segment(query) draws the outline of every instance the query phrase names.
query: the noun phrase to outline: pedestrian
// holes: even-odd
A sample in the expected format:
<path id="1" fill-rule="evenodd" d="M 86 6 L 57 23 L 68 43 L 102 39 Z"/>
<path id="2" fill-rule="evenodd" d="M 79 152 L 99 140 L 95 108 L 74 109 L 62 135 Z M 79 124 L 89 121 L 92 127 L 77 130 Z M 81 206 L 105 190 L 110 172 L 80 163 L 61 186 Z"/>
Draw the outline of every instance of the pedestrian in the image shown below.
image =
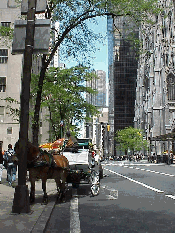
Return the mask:
<path id="1" fill-rule="evenodd" d="M 71 132 L 69 131 L 67 131 L 66 134 L 68 138 L 68 140 L 65 146 L 64 152 L 65 151 L 78 152 L 78 143 L 77 139 L 73 136 L 71 136 Z"/>
<path id="2" fill-rule="evenodd" d="M 1 183 L 2 174 L 3 168 L 3 157 L 2 150 L 0 150 L 0 185 Z"/>
<path id="3" fill-rule="evenodd" d="M 17 164 L 16 163 L 14 160 L 14 155 L 15 153 L 13 149 L 12 150 L 12 145 L 10 144 L 8 145 L 8 149 L 4 154 L 4 159 L 6 160 L 7 164 L 7 176 L 9 184 L 9 186 L 12 186 L 12 184 L 16 179 Z"/>

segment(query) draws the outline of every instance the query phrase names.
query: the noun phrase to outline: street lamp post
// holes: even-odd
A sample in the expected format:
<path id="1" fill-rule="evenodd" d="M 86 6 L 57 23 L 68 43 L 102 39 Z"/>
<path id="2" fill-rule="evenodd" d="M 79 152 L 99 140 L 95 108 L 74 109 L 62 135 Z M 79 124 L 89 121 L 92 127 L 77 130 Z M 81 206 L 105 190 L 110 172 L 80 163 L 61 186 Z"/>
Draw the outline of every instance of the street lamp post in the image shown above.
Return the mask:
<path id="1" fill-rule="evenodd" d="M 46 19 L 36 20 L 35 22 L 35 13 L 44 13 L 46 9 L 46 0 L 22 0 L 21 5 L 21 14 L 26 15 L 27 13 L 27 22 L 24 20 L 19 20 L 15 21 L 15 25 L 13 41 L 12 48 L 12 54 L 20 53 L 24 53 L 23 75 L 21 95 L 20 118 L 19 146 L 18 179 L 18 185 L 15 190 L 14 199 L 12 209 L 12 213 L 26 213 L 30 212 L 29 197 L 28 187 L 26 184 L 27 157 L 28 132 L 29 120 L 29 109 L 30 87 L 31 77 L 32 59 L 32 55 L 34 51 L 37 53 L 48 54 L 49 43 L 50 39 L 49 33 L 50 27 L 50 20 Z M 25 39 L 25 45 L 22 43 Z M 26 24 L 26 29 L 24 28 Z"/>
<path id="2" fill-rule="evenodd" d="M 18 171 L 18 185 L 15 190 L 13 203 L 12 210 L 13 213 L 26 213 L 30 212 L 29 198 L 29 194 L 28 187 L 26 184 L 27 157 L 28 130 L 29 116 L 29 106 L 30 88 L 31 76 L 32 58 L 34 43 L 35 20 L 36 0 L 29 0 L 28 3 L 27 21 L 26 32 L 25 47 L 24 56 L 23 77 L 22 82 L 21 101 L 20 124 L 19 145 L 20 151 Z"/>

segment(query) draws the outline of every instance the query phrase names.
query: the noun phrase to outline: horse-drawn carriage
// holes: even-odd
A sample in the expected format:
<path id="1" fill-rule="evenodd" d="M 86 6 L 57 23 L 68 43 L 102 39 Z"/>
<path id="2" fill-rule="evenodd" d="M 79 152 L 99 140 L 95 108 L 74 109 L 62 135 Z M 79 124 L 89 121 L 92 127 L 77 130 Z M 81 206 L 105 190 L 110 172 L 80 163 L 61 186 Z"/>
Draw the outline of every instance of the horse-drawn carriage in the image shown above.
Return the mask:
<path id="1" fill-rule="evenodd" d="M 30 198 L 30 202 L 34 202 L 35 198 L 35 182 L 38 178 L 42 180 L 42 188 L 44 193 L 43 198 L 43 203 L 48 203 L 48 196 L 46 190 L 46 183 L 47 179 L 54 179 L 56 183 L 57 187 L 58 195 L 60 198 L 64 197 L 66 189 L 66 184 L 71 182 L 73 187 L 78 187 L 82 180 L 90 184 L 91 190 L 92 195 L 98 195 L 100 187 L 99 177 L 99 173 L 95 166 L 95 162 L 92 157 L 88 149 L 79 149 L 75 151 L 73 150 L 61 152 L 55 151 L 54 150 L 52 154 L 33 145 L 29 142 L 27 152 L 27 168 L 29 172 L 29 178 L 31 185 Z M 15 151 L 18 159 L 20 155 L 20 148 L 21 146 L 19 140 L 15 145 Z"/>
<path id="2" fill-rule="evenodd" d="M 72 187 L 78 188 L 81 183 L 81 182 L 90 184 L 91 192 L 93 196 L 98 195 L 100 187 L 100 182 L 98 166 L 95 166 L 95 161 L 88 149 L 78 149 L 78 152 L 68 151 L 63 152 L 63 155 L 68 159 L 69 163 L 69 168 L 68 172 L 67 181 L 68 183 L 72 183 Z"/>

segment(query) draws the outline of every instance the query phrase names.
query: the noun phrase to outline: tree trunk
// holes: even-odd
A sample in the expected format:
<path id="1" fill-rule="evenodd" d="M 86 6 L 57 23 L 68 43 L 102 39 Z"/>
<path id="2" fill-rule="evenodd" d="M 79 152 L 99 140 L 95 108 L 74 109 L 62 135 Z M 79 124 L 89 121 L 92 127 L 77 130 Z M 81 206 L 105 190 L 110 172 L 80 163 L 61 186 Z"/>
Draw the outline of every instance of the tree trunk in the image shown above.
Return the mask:
<path id="1" fill-rule="evenodd" d="M 46 61 L 46 55 L 43 55 L 42 60 L 42 66 L 39 79 L 38 84 L 38 88 L 36 100 L 34 115 L 34 122 L 32 126 L 33 140 L 33 144 L 36 146 L 40 145 L 39 144 L 38 140 L 39 130 L 39 116 L 41 104 L 41 100 L 43 84 L 44 79 L 47 67 L 46 64 L 45 59 Z"/>
<path id="2" fill-rule="evenodd" d="M 39 125 L 39 116 L 41 104 L 41 99 L 43 83 L 45 76 L 46 71 L 57 50 L 57 49 L 60 45 L 71 30 L 75 28 L 83 22 L 88 19 L 98 17 L 96 16 L 109 15 L 114 15 L 110 13 L 101 13 L 92 15 L 88 13 L 92 12 L 88 10 L 88 11 L 82 14 L 82 19 L 79 15 L 71 24 L 67 26 L 62 34 L 59 38 L 54 47 L 50 55 L 49 56 L 48 60 L 46 60 L 46 55 L 43 55 L 42 62 L 42 66 L 39 79 L 38 85 L 38 89 L 35 107 L 34 118 L 34 122 L 32 126 L 33 140 L 33 144 L 37 146 L 38 146 Z"/>

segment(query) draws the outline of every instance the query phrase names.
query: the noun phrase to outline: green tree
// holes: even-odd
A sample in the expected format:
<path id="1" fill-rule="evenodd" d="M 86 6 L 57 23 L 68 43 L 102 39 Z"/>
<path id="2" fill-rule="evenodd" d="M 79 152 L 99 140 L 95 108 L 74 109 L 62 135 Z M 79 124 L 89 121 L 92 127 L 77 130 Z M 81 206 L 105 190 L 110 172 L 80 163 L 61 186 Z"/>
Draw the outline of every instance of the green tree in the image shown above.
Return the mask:
<path id="1" fill-rule="evenodd" d="M 128 150 L 129 148 L 130 150 L 134 154 L 135 151 L 140 151 L 142 149 L 148 149 L 148 142 L 145 140 L 144 139 L 143 131 L 139 129 L 131 127 L 126 127 L 126 128 L 122 130 L 118 130 L 116 133 L 116 135 L 115 139 L 120 145 L 120 149 L 126 153 Z"/>
<path id="2" fill-rule="evenodd" d="M 49 139 L 53 140 L 62 136 L 63 136 L 63 131 L 68 129 L 72 129 L 74 123 L 74 131 L 76 127 L 75 122 L 81 123 L 85 120 L 87 120 L 87 116 L 92 115 L 96 115 L 98 112 L 95 106 L 87 103 L 84 97 L 86 93 L 96 94 L 97 92 L 90 87 L 86 87 L 85 82 L 98 77 L 95 73 L 89 70 L 89 68 L 81 66 L 77 66 L 69 69 L 63 69 L 51 67 L 46 74 L 46 76 L 43 85 L 42 97 L 42 101 L 41 106 L 49 108 L 50 115 L 47 117 L 52 127 L 50 134 L 54 136 Z M 33 75 L 31 86 L 32 90 L 32 95 L 34 99 L 37 91 L 37 87 L 36 85 L 38 77 L 35 75 Z M 64 124 L 64 129 L 60 124 L 62 121 Z"/>
<path id="3" fill-rule="evenodd" d="M 0 42 L 4 44 L 8 47 L 10 47 L 10 41 L 12 40 L 13 36 L 13 32 L 14 30 L 12 28 L 3 26 L 0 26 Z"/>
<path id="4" fill-rule="evenodd" d="M 33 134 L 33 143 L 37 145 L 38 143 L 39 121 L 39 115 L 41 104 L 42 92 L 43 84 L 46 72 L 51 61 L 59 46 L 64 45 L 64 49 L 62 51 L 66 59 L 69 57 L 74 58 L 80 59 L 80 57 L 85 60 L 94 50 L 96 44 L 96 40 L 99 39 L 101 40 L 101 37 L 88 28 L 88 22 L 91 21 L 96 22 L 95 18 L 102 16 L 109 16 L 113 17 L 120 16 L 128 16 L 133 20 L 139 25 L 143 21 L 150 19 L 150 14 L 156 14 L 159 12 L 158 3 L 160 1 L 154 0 L 119 0 L 109 0 L 111 1 L 104 0 L 100 1 L 95 0 L 91 1 L 91 0 L 86 1 L 78 0 L 50 0 L 47 10 L 47 17 L 52 19 L 53 22 L 59 21 L 60 25 L 59 31 L 54 30 L 57 34 L 57 38 L 53 41 L 49 55 L 42 55 L 42 65 L 40 75 L 38 82 L 38 89 L 37 93 L 34 113 Z"/>
<path id="5" fill-rule="evenodd" d="M 20 102 L 19 102 L 15 99 L 11 97 L 7 97 L 5 98 L 0 98 L 0 100 L 5 101 L 7 102 L 6 109 L 9 110 L 9 115 L 12 116 L 13 120 L 18 121 L 19 123 L 20 109 Z M 13 108 L 12 106 L 13 103 Z"/>

